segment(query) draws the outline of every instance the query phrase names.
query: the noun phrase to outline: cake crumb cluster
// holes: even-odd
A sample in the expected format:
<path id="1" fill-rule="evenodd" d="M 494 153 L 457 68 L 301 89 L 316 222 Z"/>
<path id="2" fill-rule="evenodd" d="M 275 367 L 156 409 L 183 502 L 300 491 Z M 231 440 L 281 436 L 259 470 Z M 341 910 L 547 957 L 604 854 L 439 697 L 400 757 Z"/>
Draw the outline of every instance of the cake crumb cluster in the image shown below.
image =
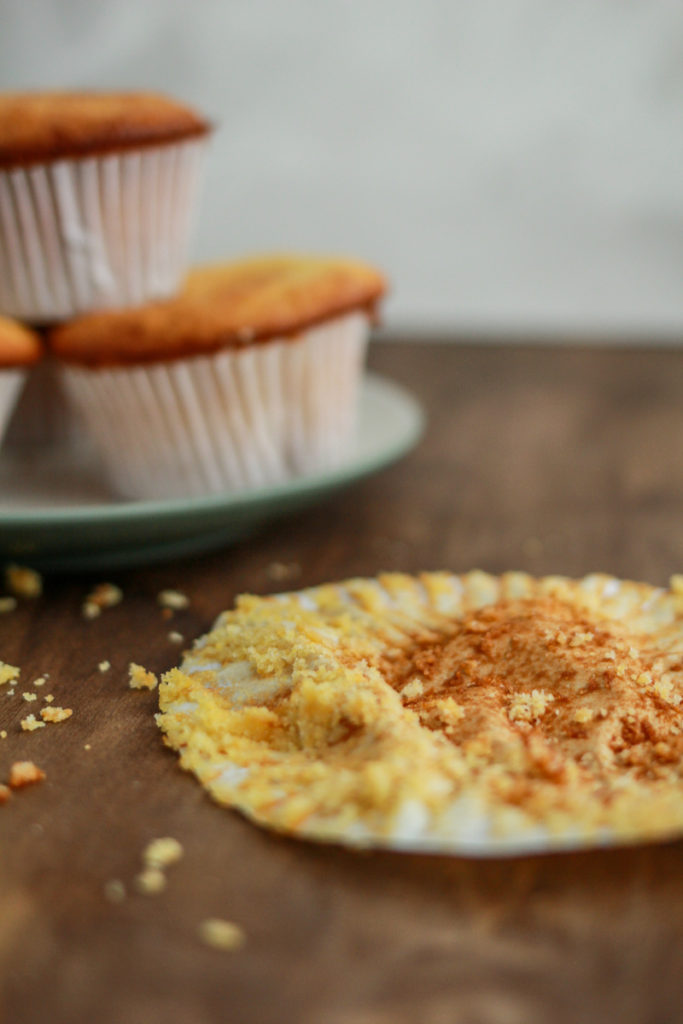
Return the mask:
<path id="1" fill-rule="evenodd" d="M 129 666 L 129 688 L 138 690 L 145 689 L 152 690 L 156 688 L 158 683 L 157 677 L 151 672 L 139 665 L 131 662 Z"/>

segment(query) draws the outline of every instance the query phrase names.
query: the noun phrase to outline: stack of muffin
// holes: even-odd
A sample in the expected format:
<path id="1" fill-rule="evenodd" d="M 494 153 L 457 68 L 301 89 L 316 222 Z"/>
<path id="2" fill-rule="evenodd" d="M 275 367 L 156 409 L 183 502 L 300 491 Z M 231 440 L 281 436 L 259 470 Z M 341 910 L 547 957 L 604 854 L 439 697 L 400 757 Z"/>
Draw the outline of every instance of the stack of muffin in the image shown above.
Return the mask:
<path id="1" fill-rule="evenodd" d="M 81 426 L 96 444 L 102 470 L 119 496 L 136 499 L 190 496 L 264 486 L 339 465 L 349 455 L 368 329 L 386 286 L 382 274 L 370 267 L 346 260 L 279 255 L 193 269 L 187 274 L 186 257 L 202 159 L 211 127 L 189 107 L 157 94 L 33 94 L 0 95 L 0 439 L 5 431 L 22 387 L 43 359 L 53 369 Z M 39 421 L 42 408 L 28 410 Z"/>

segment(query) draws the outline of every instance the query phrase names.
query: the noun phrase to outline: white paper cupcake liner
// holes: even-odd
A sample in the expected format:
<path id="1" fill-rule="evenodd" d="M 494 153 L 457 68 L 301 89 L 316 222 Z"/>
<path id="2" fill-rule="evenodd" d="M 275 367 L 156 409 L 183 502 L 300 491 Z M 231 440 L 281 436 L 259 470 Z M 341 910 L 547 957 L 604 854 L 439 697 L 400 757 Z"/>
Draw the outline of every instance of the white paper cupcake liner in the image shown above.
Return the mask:
<path id="1" fill-rule="evenodd" d="M 26 168 L 0 171 L 0 313 L 30 322 L 58 321 L 94 309 L 131 306 L 173 294 L 186 270 L 187 249 L 205 139 L 196 139 L 120 154 L 57 161 Z"/>
<path id="2" fill-rule="evenodd" d="M 334 468 L 348 456 L 354 435 L 357 398 L 368 332 L 367 316 L 355 312 L 314 328 L 293 339 L 276 339 L 210 355 L 135 367 L 96 369 L 64 365 L 62 372 L 67 391 L 101 451 L 103 467 L 116 490 L 124 497 L 154 499 L 258 488 L 296 476 Z"/>
<path id="3" fill-rule="evenodd" d="M 19 395 L 26 373 L 24 369 L 0 369 L 0 443 L 2 443 L 12 413 Z"/>
<path id="4" fill-rule="evenodd" d="M 72 405 L 68 402 L 56 364 L 46 358 L 29 369 L 25 385 L 17 402 L 7 430 L 6 443 L 14 449 L 39 449 L 43 450 L 76 444 L 83 432 L 80 422 Z"/>

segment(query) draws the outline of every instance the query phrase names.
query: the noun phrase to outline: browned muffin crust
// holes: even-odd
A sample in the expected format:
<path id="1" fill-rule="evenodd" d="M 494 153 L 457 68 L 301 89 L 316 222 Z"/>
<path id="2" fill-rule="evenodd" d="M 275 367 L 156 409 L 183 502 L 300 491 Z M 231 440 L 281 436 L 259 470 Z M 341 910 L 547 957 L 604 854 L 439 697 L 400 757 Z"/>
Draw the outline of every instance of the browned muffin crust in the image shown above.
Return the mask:
<path id="1" fill-rule="evenodd" d="M 346 260 L 285 255 L 264 257 L 233 264 L 204 266 L 191 272 L 179 297 L 133 309 L 89 314 L 54 329 L 47 336 L 52 353 L 65 362 L 94 366 L 128 365 L 170 360 L 209 353 L 224 348 L 236 348 L 274 338 L 295 336 L 307 328 L 356 309 L 372 314 L 387 286 L 384 277 L 370 266 Z"/>
<path id="2" fill-rule="evenodd" d="M 60 158 L 72 158 L 171 143 L 183 139 L 206 134 L 210 129 L 210 124 L 189 107 L 163 95 L 154 93 L 52 92 L 0 93 L 0 168 L 18 167 Z"/>
<path id="3" fill-rule="evenodd" d="M 30 365 L 40 360 L 43 354 L 43 346 L 38 334 L 18 322 L 0 316 L 0 368 L 10 368 Z"/>

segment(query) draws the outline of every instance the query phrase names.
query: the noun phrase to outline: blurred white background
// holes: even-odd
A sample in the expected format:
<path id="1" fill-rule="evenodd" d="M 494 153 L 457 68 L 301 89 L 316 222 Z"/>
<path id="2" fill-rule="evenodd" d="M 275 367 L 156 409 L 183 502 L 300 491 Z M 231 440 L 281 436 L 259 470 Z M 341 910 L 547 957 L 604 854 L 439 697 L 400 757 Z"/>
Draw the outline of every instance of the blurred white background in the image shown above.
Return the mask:
<path id="1" fill-rule="evenodd" d="M 0 85 L 4 90 L 44 87 L 159 88 L 192 102 L 219 126 L 211 147 L 193 255 L 202 260 L 262 249 L 298 248 L 356 254 L 386 267 L 394 284 L 386 325 L 396 330 L 578 333 L 683 338 L 683 2 L 672 0 L 352 0 L 115 0 L 0 0 Z"/>

